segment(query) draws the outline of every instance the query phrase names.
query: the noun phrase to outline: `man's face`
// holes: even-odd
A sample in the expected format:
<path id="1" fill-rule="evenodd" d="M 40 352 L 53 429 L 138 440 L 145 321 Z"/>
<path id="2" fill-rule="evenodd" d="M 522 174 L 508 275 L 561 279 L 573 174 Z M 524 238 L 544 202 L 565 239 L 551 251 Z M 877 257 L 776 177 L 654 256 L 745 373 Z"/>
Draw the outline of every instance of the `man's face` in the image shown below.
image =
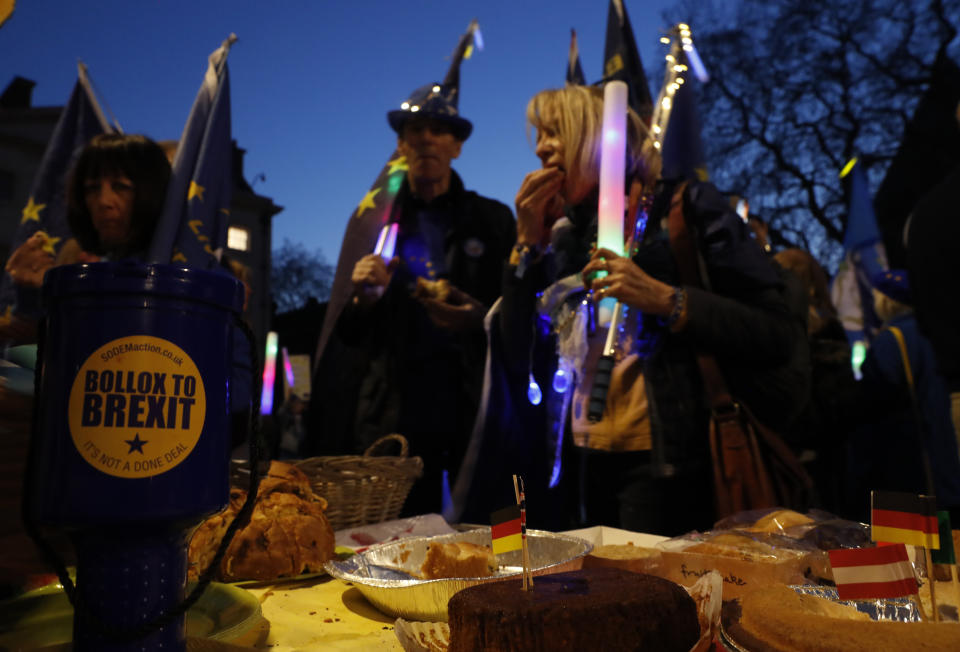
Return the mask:
<path id="1" fill-rule="evenodd" d="M 398 138 L 398 148 L 401 154 L 406 157 L 409 177 L 414 181 L 440 181 L 449 175 L 451 161 L 459 156 L 463 142 L 455 138 L 449 125 L 441 121 L 426 117 L 414 117 L 404 123 L 401 134 Z"/>

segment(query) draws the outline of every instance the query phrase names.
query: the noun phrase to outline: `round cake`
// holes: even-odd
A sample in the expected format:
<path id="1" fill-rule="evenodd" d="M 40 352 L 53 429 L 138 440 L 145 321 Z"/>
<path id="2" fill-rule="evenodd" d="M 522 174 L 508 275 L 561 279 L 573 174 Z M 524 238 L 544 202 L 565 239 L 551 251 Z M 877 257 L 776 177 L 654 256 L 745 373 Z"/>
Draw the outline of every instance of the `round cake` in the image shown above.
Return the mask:
<path id="1" fill-rule="evenodd" d="M 457 593 L 449 600 L 450 652 L 506 650 L 520 651 L 533 650 L 655 650 L 659 652 L 688 652 L 699 639 L 700 630 L 695 602 L 683 588 L 667 580 L 647 575 L 608 568 L 597 568 L 536 577 L 532 591 L 522 591 L 520 580 L 493 582 L 472 586 Z"/>

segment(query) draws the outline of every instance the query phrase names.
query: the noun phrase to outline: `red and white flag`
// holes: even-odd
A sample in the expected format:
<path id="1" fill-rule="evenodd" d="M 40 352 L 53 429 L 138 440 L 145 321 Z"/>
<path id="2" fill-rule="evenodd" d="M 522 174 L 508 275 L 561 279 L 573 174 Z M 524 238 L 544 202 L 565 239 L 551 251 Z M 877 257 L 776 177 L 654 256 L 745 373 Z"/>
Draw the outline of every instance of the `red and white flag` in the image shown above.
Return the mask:
<path id="1" fill-rule="evenodd" d="M 854 600 L 901 597 L 917 593 L 918 589 L 916 578 L 904 544 L 897 544 L 871 548 L 829 550 L 829 557 L 840 600 Z"/>

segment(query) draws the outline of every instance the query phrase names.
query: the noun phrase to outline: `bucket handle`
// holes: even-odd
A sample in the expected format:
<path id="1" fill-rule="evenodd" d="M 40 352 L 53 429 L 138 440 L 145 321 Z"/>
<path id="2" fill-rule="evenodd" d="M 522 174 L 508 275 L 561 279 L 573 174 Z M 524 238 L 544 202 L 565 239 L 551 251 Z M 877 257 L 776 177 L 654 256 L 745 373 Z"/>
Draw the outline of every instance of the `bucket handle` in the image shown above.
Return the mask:
<path id="1" fill-rule="evenodd" d="M 216 573 L 236 532 L 250 521 L 259 487 L 260 473 L 251 472 L 247 497 L 237 516 L 228 527 L 210 565 L 200 574 L 196 586 L 180 604 L 148 621 L 131 628 L 121 629 L 110 626 L 84 603 L 77 605 L 76 596 L 76 587 L 63 560 L 41 533 L 39 525 L 28 516 L 29 492 L 24 492 L 22 503 L 22 517 L 26 532 L 41 553 L 44 559 L 54 570 L 69 601 L 78 614 L 102 634 L 116 642 L 125 642 L 144 637 L 169 624 L 187 612 L 200 598 Z M 255 336 L 249 325 L 238 315 L 234 315 L 234 322 L 247 338 L 250 345 L 253 388 L 251 401 L 261 394 L 261 376 L 256 371 L 260 365 L 258 349 Z M 261 436 L 258 411 L 251 406 L 249 429 L 249 455 L 252 469 L 257 469 L 263 452 L 260 442 Z M 40 394 L 44 365 L 38 364 L 35 372 L 32 435 L 34 441 L 38 440 L 38 427 L 40 411 Z M 27 462 L 27 477 L 33 477 L 39 463 L 36 446 L 30 445 Z M 38 326 L 37 361 L 42 360 L 47 321 L 43 316 Z"/>

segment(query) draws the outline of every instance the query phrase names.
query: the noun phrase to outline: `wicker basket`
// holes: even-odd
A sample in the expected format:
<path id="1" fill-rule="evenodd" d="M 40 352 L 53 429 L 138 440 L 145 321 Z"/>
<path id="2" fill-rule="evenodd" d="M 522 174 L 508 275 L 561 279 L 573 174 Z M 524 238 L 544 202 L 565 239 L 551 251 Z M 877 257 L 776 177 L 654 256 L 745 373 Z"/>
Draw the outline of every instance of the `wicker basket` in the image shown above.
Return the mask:
<path id="1" fill-rule="evenodd" d="M 414 481 L 423 474 L 423 463 L 421 457 L 408 457 L 409 449 L 407 440 L 399 434 L 389 434 L 377 440 L 360 456 L 332 456 L 307 458 L 295 464 L 309 477 L 313 490 L 329 502 L 326 514 L 333 529 L 338 530 L 397 518 Z M 391 440 L 401 443 L 400 456 L 378 456 L 373 453 Z"/>

